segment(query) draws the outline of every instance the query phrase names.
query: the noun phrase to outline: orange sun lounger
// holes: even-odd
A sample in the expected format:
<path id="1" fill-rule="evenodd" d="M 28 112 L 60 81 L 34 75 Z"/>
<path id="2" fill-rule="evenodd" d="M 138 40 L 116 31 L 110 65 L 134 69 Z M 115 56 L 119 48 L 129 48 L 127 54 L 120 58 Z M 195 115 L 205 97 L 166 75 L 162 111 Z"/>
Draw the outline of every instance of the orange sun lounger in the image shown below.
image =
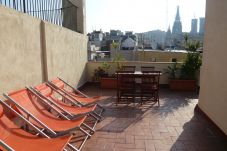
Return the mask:
<path id="1" fill-rule="evenodd" d="M 50 84 L 54 87 L 56 88 L 61 92 L 65 94 L 67 94 L 72 98 L 78 103 L 82 106 L 86 106 L 88 105 L 95 104 L 99 101 L 103 99 L 101 96 L 91 97 L 93 98 L 89 97 L 80 91 L 76 89 L 72 86 L 67 83 L 63 80 L 59 78 L 57 78 L 51 81 L 49 81 L 49 85 Z M 101 112 L 103 111 L 103 107 L 98 104 L 97 105 L 101 108 Z"/>
<path id="2" fill-rule="evenodd" d="M 24 119 L 29 118 L 29 122 L 32 126 L 42 130 L 41 134 L 48 137 L 57 137 L 71 133 L 75 133 L 75 130 L 80 130 L 83 134 L 84 132 L 85 136 L 84 140 L 81 144 L 83 145 L 87 139 L 91 136 L 90 133 L 94 131 L 88 129 L 84 123 L 85 120 L 87 116 L 81 117 L 77 119 L 73 120 L 65 120 L 59 119 L 55 117 L 39 104 L 37 100 L 38 98 L 32 94 L 30 93 L 28 89 L 23 89 L 18 91 L 10 93 L 9 95 L 5 94 L 3 94 L 10 103 L 10 105 L 14 107 L 16 109 L 13 111 L 20 113 L 23 117 Z M 83 128 L 82 127 L 86 127 L 86 130 Z"/>
<path id="3" fill-rule="evenodd" d="M 78 106 L 72 106 L 68 104 L 67 104 L 63 102 L 67 100 L 71 100 L 71 101 L 73 100 L 65 95 L 62 95 L 62 93 L 58 93 L 60 92 L 56 89 L 52 87 L 46 83 L 44 83 L 37 86 L 32 89 L 33 90 L 37 93 L 41 95 L 45 98 L 50 100 L 50 101 L 54 102 L 59 105 L 64 109 L 71 113 L 72 114 L 76 115 L 77 114 L 86 114 L 95 110 L 97 106 L 96 104 L 89 106 L 82 107 Z M 60 95 L 61 98 L 56 97 L 55 98 L 54 93 Z"/>
<path id="4" fill-rule="evenodd" d="M 76 106 L 72 106 L 63 102 L 67 100 L 68 99 L 70 99 L 58 92 L 57 90 L 46 83 L 44 83 L 39 85 L 34 88 L 29 88 L 30 92 L 31 90 L 33 94 L 38 95 L 39 98 L 40 96 L 41 101 L 42 101 L 47 104 L 49 101 L 49 107 L 52 108 L 54 107 L 59 109 L 64 115 L 67 115 L 73 119 L 81 116 L 82 115 L 87 114 L 91 116 L 95 121 L 92 125 L 92 129 L 89 125 L 90 129 L 94 130 L 95 127 L 98 121 L 100 121 L 100 117 L 97 117 L 98 114 L 95 111 L 97 105 L 96 104 L 91 106 L 84 107 Z M 61 97 L 60 98 L 54 95 L 59 94 L 57 95 Z M 89 126 L 87 125 L 86 125 L 87 127 Z"/>
<path id="5" fill-rule="evenodd" d="M 46 150 L 51 151 L 63 151 L 69 142 L 71 138 L 71 136 L 65 136 L 57 138 L 50 139 L 48 138 L 44 138 L 34 135 L 31 134 L 21 129 L 16 125 L 3 113 L 3 109 L 1 105 L 0 106 L 0 150 L 7 151 L 34 151 Z"/>

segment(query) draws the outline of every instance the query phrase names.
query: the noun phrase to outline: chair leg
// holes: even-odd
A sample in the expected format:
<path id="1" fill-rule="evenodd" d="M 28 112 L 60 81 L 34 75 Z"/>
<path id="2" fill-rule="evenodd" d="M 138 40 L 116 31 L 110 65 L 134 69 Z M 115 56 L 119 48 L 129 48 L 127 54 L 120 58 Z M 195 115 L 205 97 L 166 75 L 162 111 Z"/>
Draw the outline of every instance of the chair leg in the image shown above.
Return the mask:
<path id="1" fill-rule="evenodd" d="M 158 101 L 158 106 L 160 106 L 159 96 L 159 92 L 157 90 L 155 93 L 155 99 L 157 103 Z"/>
<path id="2" fill-rule="evenodd" d="M 133 101 L 135 107 L 135 97 L 133 93 Z"/>
<path id="3" fill-rule="evenodd" d="M 120 97 L 119 99 L 120 95 L 119 97 L 119 92 L 117 90 L 117 96 L 116 103 L 116 107 L 118 105 L 119 101 Z"/>
<path id="4" fill-rule="evenodd" d="M 143 104 L 142 101 L 143 101 L 142 98 L 142 92 L 140 90 L 140 104 L 142 105 Z"/>

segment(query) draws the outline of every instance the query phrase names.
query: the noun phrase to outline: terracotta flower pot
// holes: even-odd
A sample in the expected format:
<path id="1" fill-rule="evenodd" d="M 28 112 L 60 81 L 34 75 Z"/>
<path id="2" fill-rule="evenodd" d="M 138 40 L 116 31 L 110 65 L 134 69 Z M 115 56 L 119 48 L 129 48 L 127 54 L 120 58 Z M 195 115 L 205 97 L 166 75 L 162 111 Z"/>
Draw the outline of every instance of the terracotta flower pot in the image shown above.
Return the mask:
<path id="1" fill-rule="evenodd" d="M 118 79 L 109 77 L 107 78 L 101 78 L 100 84 L 101 88 L 114 89 L 118 88 L 117 87 L 117 80 Z"/>
<path id="2" fill-rule="evenodd" d="M 169 79 L 169 86 L 171 90 L 186 91 L 195 91 L 196 89 L 196 80 L 190 80 L 174 79 Z"/>

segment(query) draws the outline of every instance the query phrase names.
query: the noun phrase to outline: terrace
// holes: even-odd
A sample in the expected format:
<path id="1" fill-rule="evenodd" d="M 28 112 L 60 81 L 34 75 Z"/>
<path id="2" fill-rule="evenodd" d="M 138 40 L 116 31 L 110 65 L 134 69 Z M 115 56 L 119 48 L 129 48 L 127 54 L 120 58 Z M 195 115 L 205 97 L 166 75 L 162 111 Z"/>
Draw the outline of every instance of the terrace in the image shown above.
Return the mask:
<path id="1" fill-rule="evenodd" d="M 115 90 L 105 89 L 101 89 L 96 85 L 89 85 L 84 84 L 91 81 L 94 69 L 102 64 L 99 62 L 87 62 L 87 42 L 86 29 L 84 28 L 83 7 L 82 1 L 78 0 L 79 4 L 76 8 L 78 13 L 77 24 L 75 31 L 60 27 L 62 26 L 71 29 L 64 24 L 62 16 L 66 13 L 61 5 L 56 8 L 55 19 L 49 16 L 45 11 L 49 10 L 44 0 L 37 10 L 42 12 L 37 13 L 21 8 L 21 4 L 9 5 L 20 11 L 25 12 L 30 15 L 24 14 L 0 5 L 0 19 L 2 23 L 0 27 L 1 34 L 0 39 L 1 65 L 0 72 L 0 78 L 1 82 L 0 89 L 1 93 L 19 89 L 25 86 L 33 86 L 54 78 L 58 76 L 63 78 L 68 82 L 76 87 L 84 86 L 82 91 L 90 96 L 100 95 L 108 98 L 101 103 L 106 109 L 103 120 L 97 125 L 95 134 L 88 140 L 83 149 L 84 151 L 93 150 L 110 150 L 153 151 L 169 150 L 208 151 L 223 151 L 227 149 L 226 137 L 227 131 L 226 108 L 227 88 L 226 79 L 227 73 L 225 69 L 226 63 L 226 44 L 225 40 L 227 35 L 226 26 L 227 2 L 223 0 L 217 2 L 212 0 L 207 0 L 206 31 L 204 44 L 203 63 L 201 70 L 200 80 L 200 92 L 177 92 L 171 91 L 163 86 L 160 91 L 160 107 L 148 102 L 142 105 L 124 104 L 115 107 L 116 94 Z M 172 63 L 166 62 L 159 62 L 155 63 L 145 62 L 126 62 L 127 65 L 134 65 L 138 67 L 144 65 L 150 65 L 161 71 Z M 168 84 L 168 76 L 162 74 L 160 84 Z M 8 6 L 8 1 L 0 1 L 1 4 Z M 39 1 L 34 0 L 35 3 Z"/>

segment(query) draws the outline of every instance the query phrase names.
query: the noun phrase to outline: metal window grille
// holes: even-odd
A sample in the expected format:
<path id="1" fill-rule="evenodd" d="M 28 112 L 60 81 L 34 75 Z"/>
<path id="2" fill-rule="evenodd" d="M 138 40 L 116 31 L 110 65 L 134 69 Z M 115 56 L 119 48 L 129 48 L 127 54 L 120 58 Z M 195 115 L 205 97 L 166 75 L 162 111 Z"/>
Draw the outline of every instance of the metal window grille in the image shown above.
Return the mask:
<path id="1" fill-rule="evenodd" d="M 3 6 L 9 7 L 21 12 L 26 13 L 30 15 L 57 25 L 65 27 L 74 31 L 79 32 L 77 28 L 77 7 L 68 0 L 0 0 L 0 4 L 5 5 Z"/>

